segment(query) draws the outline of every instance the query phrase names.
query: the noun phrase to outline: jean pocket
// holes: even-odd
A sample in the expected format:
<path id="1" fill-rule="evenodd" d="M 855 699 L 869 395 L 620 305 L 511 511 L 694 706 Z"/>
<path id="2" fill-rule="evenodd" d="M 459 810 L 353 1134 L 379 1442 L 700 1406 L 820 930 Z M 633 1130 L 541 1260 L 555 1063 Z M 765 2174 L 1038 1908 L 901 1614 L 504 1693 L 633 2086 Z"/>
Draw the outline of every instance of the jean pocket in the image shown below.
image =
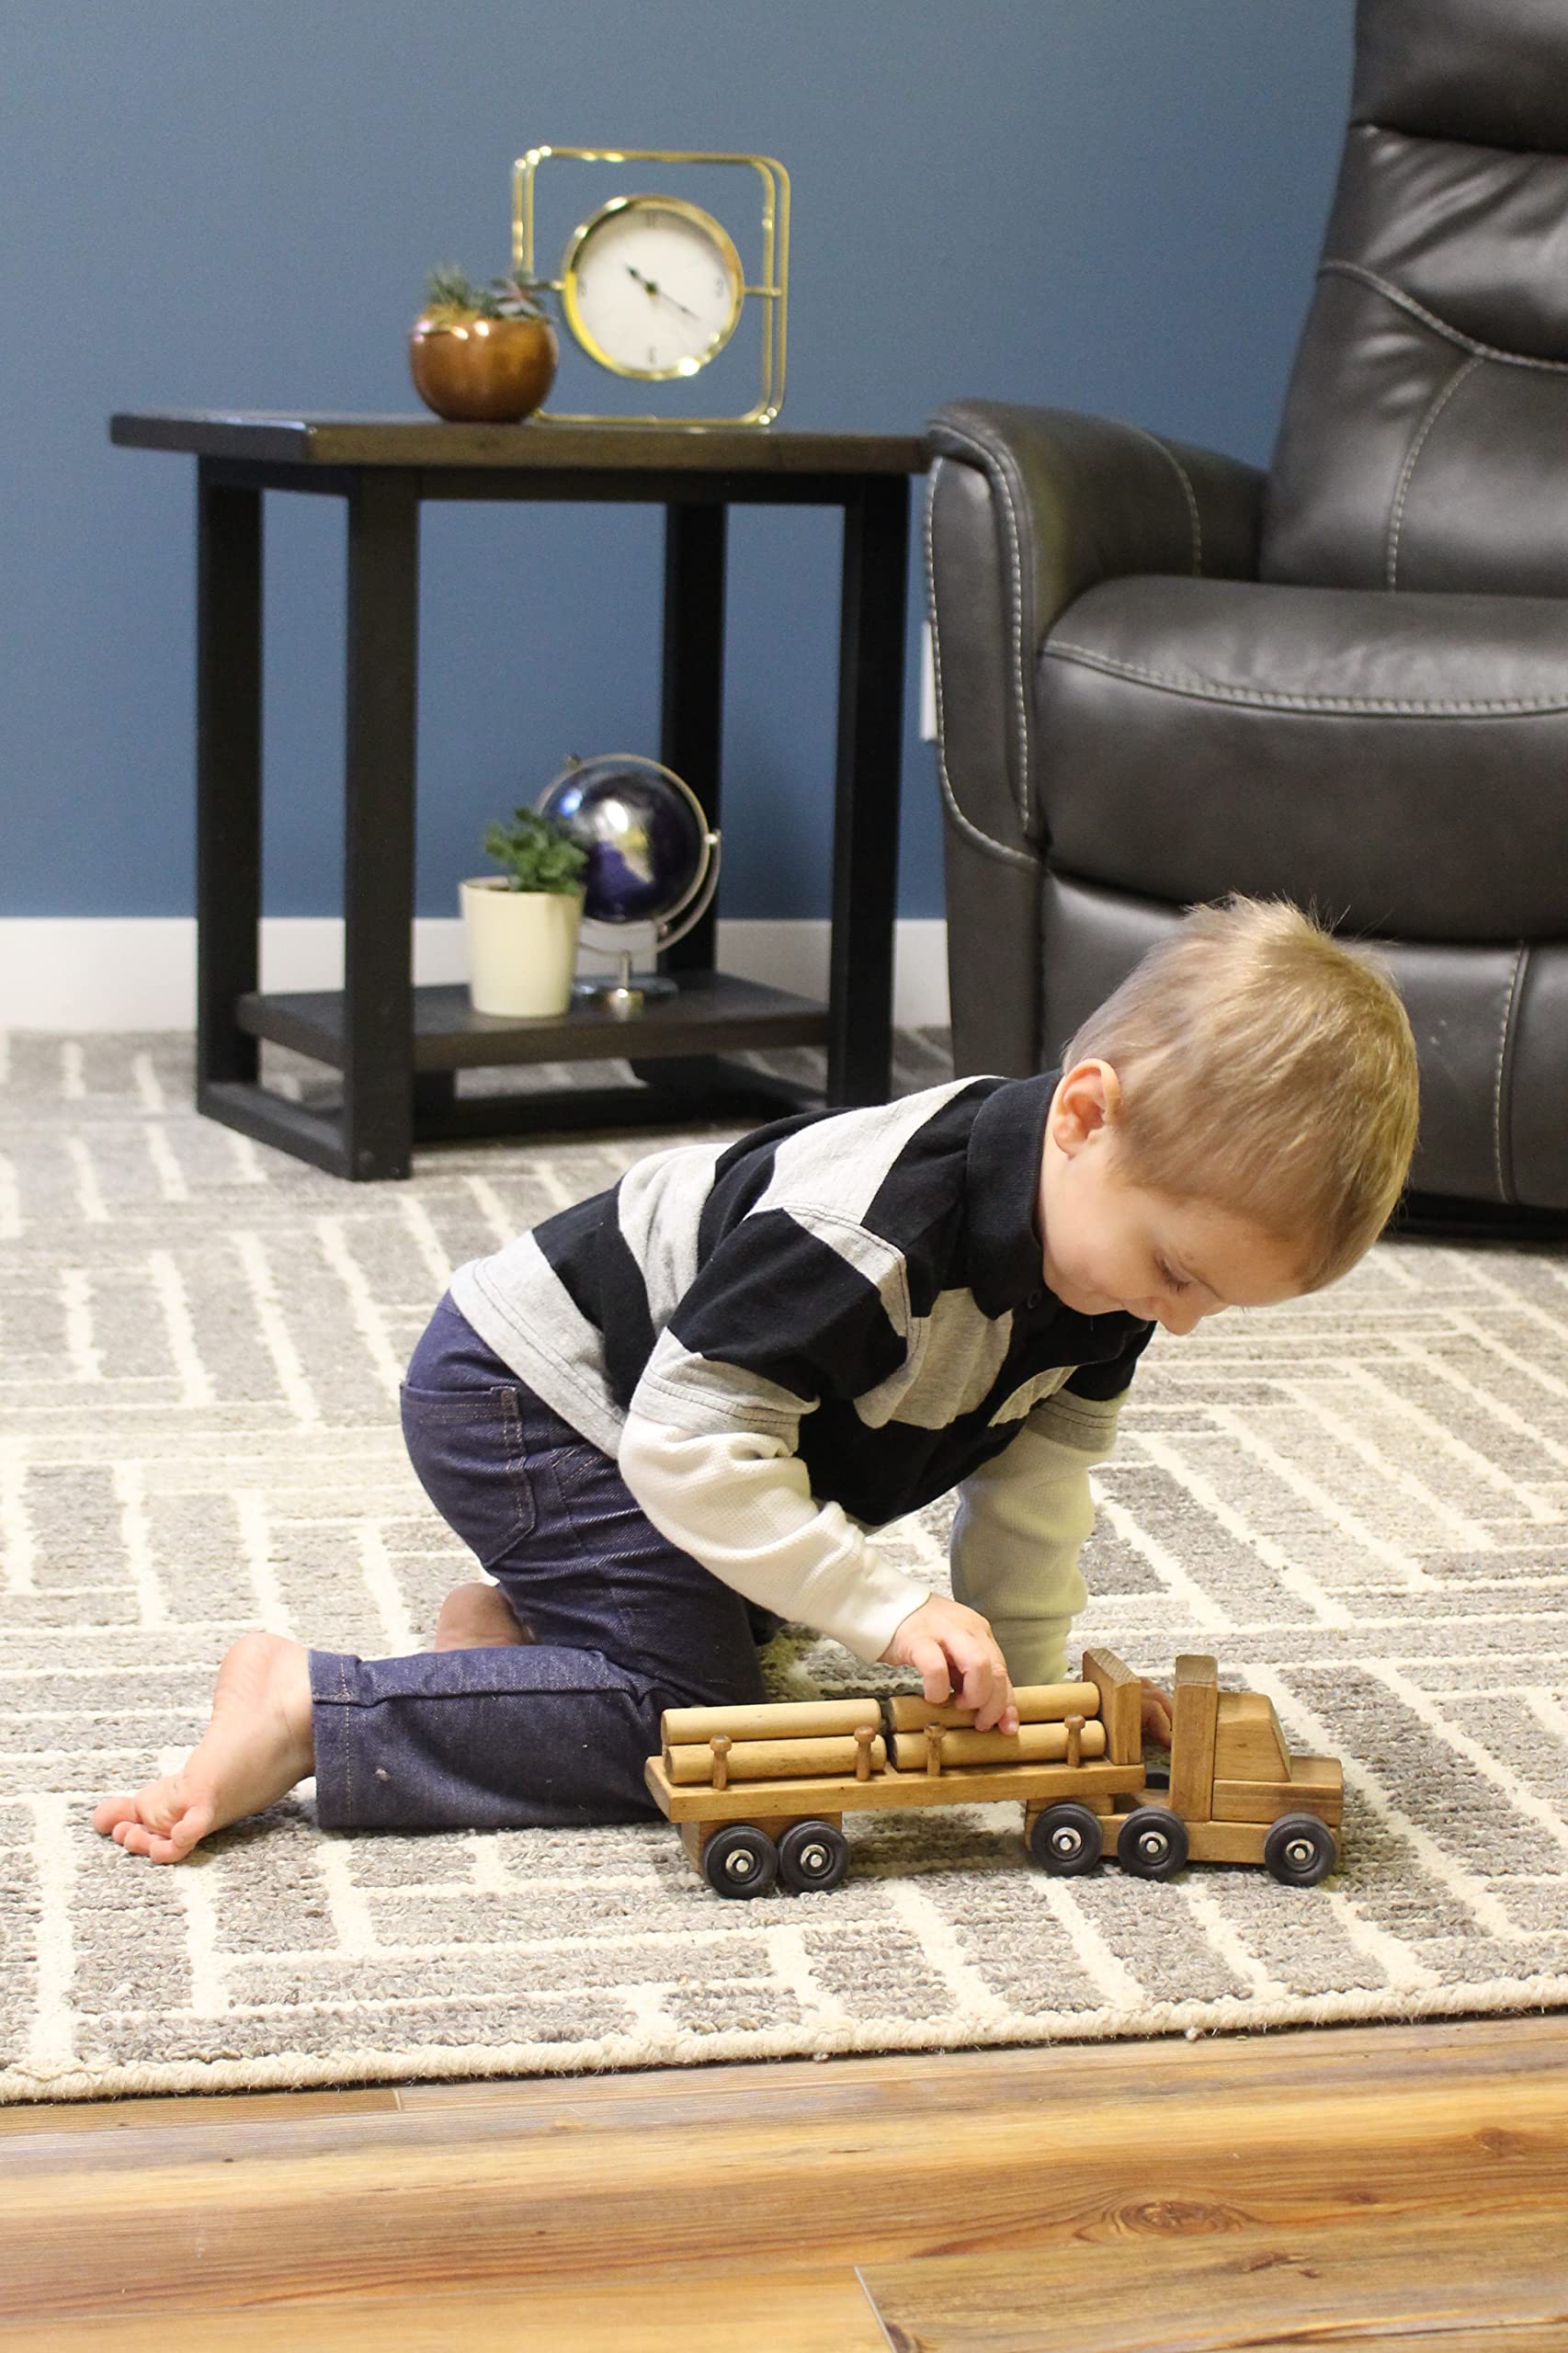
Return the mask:
<path id="1" fill-rule="evenodd" d="M 524 1446 L 521 1392 L 512 1387 L 498 1387 L 459 1392 L 425 1391 L 404 1384 L 400 1394 L 403 1429 L 412 1465 L 436 1509 L 475 1555 L 481 1566 L 490 1570 L 532 1532 L 536 1520 L 536 1504 Z"/>

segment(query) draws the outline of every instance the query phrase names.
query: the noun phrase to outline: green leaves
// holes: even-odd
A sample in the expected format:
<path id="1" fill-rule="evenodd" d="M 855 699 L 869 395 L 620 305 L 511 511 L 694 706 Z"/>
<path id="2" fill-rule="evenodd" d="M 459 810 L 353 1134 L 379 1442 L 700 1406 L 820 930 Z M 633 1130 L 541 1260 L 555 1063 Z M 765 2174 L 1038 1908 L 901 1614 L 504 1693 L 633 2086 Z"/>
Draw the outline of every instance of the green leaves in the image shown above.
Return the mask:
<path id="1" fill-rule="evenodd" d="M 520 806 L 508 824 L 493 823 L 483 839 L 485 852 L 507 872 L 508 887 L 516 891 L 571 893 L 579 890 L 588 852 L 562 822 Z"/>
<path id="2" fill-rule="evenodd" d="M 471 280 L 464 270 L 453 262 L 437 266 L 429 275 L 426 303 L 431 312 L 463 318 L 507 319 L 523 317 L 542 318 L 548 314 L 539 290 L 514 276 L 499 277 L 482 287 Z"/>

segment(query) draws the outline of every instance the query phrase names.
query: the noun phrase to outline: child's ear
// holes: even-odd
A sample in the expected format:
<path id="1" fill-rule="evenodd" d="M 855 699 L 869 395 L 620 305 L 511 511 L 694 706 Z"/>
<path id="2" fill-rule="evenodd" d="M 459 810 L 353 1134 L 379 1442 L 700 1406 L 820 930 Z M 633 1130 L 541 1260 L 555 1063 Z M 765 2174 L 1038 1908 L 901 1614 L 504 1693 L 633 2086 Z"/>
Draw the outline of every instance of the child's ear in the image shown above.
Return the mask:
<path id="1" fill-rule="evenodd" d="M 1076 1064 L 1063 1075 L 1053 1100 L 1048 1129 L 1052 1142 L 1071 1157 L 1098 1131 L 1111 1130 L 1119 1112 L 1120 1083 L 1113 1067 L 1102 1060 L 1086 1060 Z"/>

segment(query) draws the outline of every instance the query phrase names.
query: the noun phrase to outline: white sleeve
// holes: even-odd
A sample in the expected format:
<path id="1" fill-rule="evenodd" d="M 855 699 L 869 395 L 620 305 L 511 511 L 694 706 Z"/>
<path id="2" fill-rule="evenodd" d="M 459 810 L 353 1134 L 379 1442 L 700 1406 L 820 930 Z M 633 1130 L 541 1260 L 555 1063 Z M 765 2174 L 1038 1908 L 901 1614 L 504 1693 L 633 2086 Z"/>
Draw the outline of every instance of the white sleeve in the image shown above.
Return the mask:
<path id="1" fill-rule="evenodd" d="M 659 1532 L 748 1599 L 830 1634 L 868 1662 L 879 1658 L 899 1623 L 928 1597 L 927 1588 L 875 1554 L 840 1505 L 815 1498 L 799 1448 L 801 1419 L 825 1396 L 844 1396 L 863 1367 L 903 1357 L 909 1319 L 904 1262 L 893 1245 L 818 1205 L 779 1204 L 765 1218 L 751 1214 L 715 1250 L 656 1341 L 631 1396 L 617 1461 L 629 1490 Z"/>
<path id="2" fill-rule="evenodd" d="M 929 1597 L 927 1588 L 871 1552 L 860 1530 L 835 1503 L 819 1503 L 811 1494 L 806 1468 L 784 1435 L 745 1426 L 691 1433 L 651 1418 L 634 1405 L 621 1439 L 618 1465 L 630 1491 L 658 1530 L 744 1597 L 789 1619 L 819 1628 L 869 1663 L 881 1657 L 898 1624 Z"/>
<path id="3" fill-rule="evenodd" d="M 961 1483 L 949 1547 L 953 1596 L 989 1620 L 1017 1687 L 1061 1680 L 1064 1677 L 1066 1633 L 1088 1597 L 1079 1565 L 1080 1551 L 1095 1524 L 1089 1478 L 1090 1463 L 1111 1451 L 1116 1400 L 1074 1430 L 1073 1439 L 1061 1437 L 1062 1413 L 1031 1415 L 1009 1444 Z"/>

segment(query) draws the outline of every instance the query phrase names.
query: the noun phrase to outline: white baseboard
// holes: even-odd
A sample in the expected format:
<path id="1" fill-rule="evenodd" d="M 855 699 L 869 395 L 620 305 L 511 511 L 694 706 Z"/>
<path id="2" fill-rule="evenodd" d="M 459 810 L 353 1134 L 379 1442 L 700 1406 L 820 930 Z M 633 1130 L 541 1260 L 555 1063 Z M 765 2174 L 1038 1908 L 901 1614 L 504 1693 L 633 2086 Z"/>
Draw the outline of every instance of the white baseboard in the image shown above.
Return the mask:
<path id="1" fill-rule="evenodd" d="M 0 1029 L 63 1032 L 186 1029 L 194 1027 L 196 945 L 194 918 L 0 918 Z M 735 921 L 720 925 L 719 965 L 725 972 L 813 997 L 826 997 L 829 956 L 827 921 Z M 325 989 L 342 984 L 342 923 L 336 918 L 265 918 L 261 927 L 261 986 L 271 991 Z M 901 920 L 895 935 L 894 1019 L 901 1028 L 942 1027 L 949 1021 L 945 922 L 936 918 Z M 467 977 L 460 918 L 415 920 L 413 971 L 417 984 L 454 983 Z M 606 959 L 584 957 L 583 970 L 608 971 Z"/>

